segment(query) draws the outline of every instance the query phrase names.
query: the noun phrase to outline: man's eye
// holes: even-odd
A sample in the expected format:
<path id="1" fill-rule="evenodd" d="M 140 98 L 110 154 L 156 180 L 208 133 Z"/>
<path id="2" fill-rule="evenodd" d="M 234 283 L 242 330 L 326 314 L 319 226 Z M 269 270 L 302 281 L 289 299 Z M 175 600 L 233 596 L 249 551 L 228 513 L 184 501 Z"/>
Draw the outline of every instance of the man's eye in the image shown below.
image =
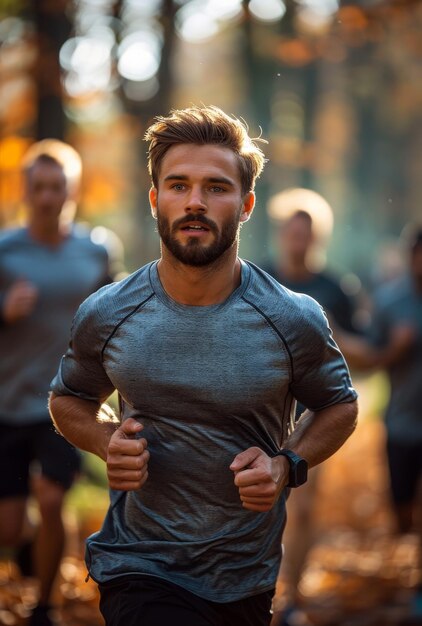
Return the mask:
<path id="1" fill-rule="evenodd" d="M 177 183 L 173 185 L 172 188 L 177 191 L 180 191 L 184 189 L 184 185 L 180 183 Z"/>
<path id="2" fill-rule="evenodd" d="M 224 188 L 223 188 L 219 186 L 213 186 L 209 189 L 214 193 L 219 193 L 224 191 Z"/>

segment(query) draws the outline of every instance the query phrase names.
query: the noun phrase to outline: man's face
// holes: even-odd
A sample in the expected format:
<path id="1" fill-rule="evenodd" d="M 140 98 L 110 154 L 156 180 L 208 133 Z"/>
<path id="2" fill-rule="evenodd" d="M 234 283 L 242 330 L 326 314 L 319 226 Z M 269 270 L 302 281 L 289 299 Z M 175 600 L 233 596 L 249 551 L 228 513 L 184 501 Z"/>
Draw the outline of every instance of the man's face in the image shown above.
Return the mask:
<path id="1" fill-rule="evenodd" d="M 228 148 L 214 145 L 200 145 L 182 144 L 171 147 L 163 159 L 158 180 L 158 190 L 153 188 L 150 193 L 150 198 L 153 214 L 157 217 L 158 229 L 163 246 L 178 260 L 187 265 L 200 267 L 213 263 L 227 251 L 237 245 L 240 223 L 248 219 L 253 209 L 255 195 L 251 192 L 242 196 L 239 169 L 235 153 Z"/>
<path id="2" fill-rule="evenodd" d="M 25 189 L 25 196 L 29 211 L 30 221 L 39 225 L 49 226 L 57 223 L 64 205 L 67 199 L 67 189 L 66 180 L 62 168 L 57 164 L 52 163 L 36 162 L 27 175 Z"/>
<path id="3" fill-rule="evenodd" d="M 295 214 L 284 223 L 280 230 L 280 246 L 283 253 L 287 258 L 294 261 L 303 262 L 306 258 L 310 249 L 314 242 L 311 223 L 303 216 L 299 214 Z"/>

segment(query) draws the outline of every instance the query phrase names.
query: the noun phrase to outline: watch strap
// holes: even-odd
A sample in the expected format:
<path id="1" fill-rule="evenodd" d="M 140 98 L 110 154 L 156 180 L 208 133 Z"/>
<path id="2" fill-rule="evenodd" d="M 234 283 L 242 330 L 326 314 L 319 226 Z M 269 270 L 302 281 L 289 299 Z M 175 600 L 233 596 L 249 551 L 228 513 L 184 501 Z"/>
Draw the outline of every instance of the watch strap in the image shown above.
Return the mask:
<path id="1" fill-rule="evenodd" d="M 287 457 L 289 464 L 289 480 L 286 486 L 292 488 L 297 487 L 305 483 L 307 479 L 308 465 L 305 459 L 304 459 L 290 449 L 281 449 L 273 456 L 283 456 Z"/>

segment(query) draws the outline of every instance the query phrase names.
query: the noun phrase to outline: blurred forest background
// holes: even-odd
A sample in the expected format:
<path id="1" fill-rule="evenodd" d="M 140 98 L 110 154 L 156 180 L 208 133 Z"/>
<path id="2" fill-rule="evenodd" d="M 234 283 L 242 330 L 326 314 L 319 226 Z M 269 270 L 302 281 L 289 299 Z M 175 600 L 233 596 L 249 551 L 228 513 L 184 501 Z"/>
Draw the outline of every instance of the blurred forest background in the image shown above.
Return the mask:
<path id="1" fill-rule="evenodd" d="M 158 238 L 149 210 L 144 131 L 156 115 L 193 104 L 213 104 L 248 121 L 252 135 L 261 135 L 270 142 L 264 148 L 269 161 L 257 187 L 257 211 L 242 232 L 241 256 L 263 264 L 273 255 L 272 230 L 264 207 L 269 196 L 290 186 L 304 186 L 322 193 L 334 208 L 335 228 L 327 255 L 329 267 L 345 276 L 350 291 L 370 290 L 383 274 L 401 269 L 396 240 L 407 221 L 421 219 L 422 180 L 419 149 L 422 138 L 422 1 L 411 0 L 0 0 L 0 229 L 20 222 L 24 214 L 20 168 L 20 158 L 33 141 L 51 136 L 72 143 L 81 154 L 84 162 L 83 187 L 79 207 L 79 219 L 113 230 L 123 243 L 128 272 L 159 255 Z M 391 600 L 397 588 L 410 589 L 416 580 L 415 547 L 411 537 L 394 544 L 386 540 L 389 518 L 381 413 L 388 391 L 382 374 L 356 380 L 361 396 L 361 424 L 355 437 L 325 465 L 315 529 L 322 534 L 302 589 L 310 602 L 315 598 L 314 624 L 340 624 L 348 612 L 358 611 L 361 620 L 344 624 L 397 624 Z M 81 559 L 81 540 L 100 526 L 108 500 L 103 466 L 90 457 L 86 459 L 85 476 L 70 493 L 68 525 L 73 526 L 75 542 L 62 572 L 61 598 L 67 609 L 65 625 L 100 624 L 95 587 L 83 583 L 85 572 Z M 10 596 L 0 595 L 0 624 L 21 624 L 27 612 L 22 584 L 9 584 L 14 575 L 0 569 L 0 583 Z"/>
<path id="2" fill-rule="evenodd" d="M 147 201 L 146 145 L 141 138 L 154 116 L 195 103 L 213 104 L 247 120 L 253 135 L 262 134 L 269 142 L 265 152 L 270 160 L 257 188 L 258 208 L 250 225 L 242 233 L 241 254 L 260 264 L 272 256 L 271 229 L 264 210 L 268 195 L 290 186 L 305 186 L 321 192 L 334 207 L 336 224 L 328 256 L 331 265 L 368 283 L 375 279 L 388 251 L 390 265 L 394 265 L 394 240 L 408 220 L 420 216 L 421 181 L 418 151 L 422 137 L 421 110 L 422 2 L 407 0 L 53 0 L 0 0 L 0 227 L 19 221 L 22 211 L 19 160 L 30 142 L 47 137 L 64 138 L 81 152 L 85 168 L 79 218 L 113 229 L 124 243 L 129 271 L 158 256 L 158 241 Z"/>

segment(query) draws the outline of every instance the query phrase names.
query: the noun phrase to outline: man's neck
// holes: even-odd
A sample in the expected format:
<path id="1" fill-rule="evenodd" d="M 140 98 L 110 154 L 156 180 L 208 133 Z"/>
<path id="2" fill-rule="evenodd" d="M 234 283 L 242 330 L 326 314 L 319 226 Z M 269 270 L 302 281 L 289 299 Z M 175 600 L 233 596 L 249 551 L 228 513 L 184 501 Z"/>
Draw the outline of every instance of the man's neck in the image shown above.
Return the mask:
<path id="1" fill-rule="evenodd" d="M 34 223 L 28 223 L 28 231 L 31 238 L 44 245 L 52 247 L 60 245 L 69 235 L 69 228 L 70 227 L 58 224 L 53 226 L 38 225 Z"/>
<path id="2" fill-rule="evenodd" d="M 279 263 L 279 269 L 282 276 L 286 279 L 290 281 L 299 281 L 297 282 L 305 281 L 311 278 L 313 274 L 308 268 L 305 263 L 300 263 L 284 260 Z"/>
<path id="3" fill-rule="evenodd" d="M 226 300 L 233 291 L 241 284 L 241 265 L 237 255 L 230 251 L 225 259 L 225 254 L 216 262 L 204 267 L 195 267 L 186 265 L 180 262 L 167 252 L 163 251 L 163 254 L 158 264 L 158 272 L 163 288 L 172 299 L 181 304 L 197 306 L 207 306 L 220 303 Z"/>

